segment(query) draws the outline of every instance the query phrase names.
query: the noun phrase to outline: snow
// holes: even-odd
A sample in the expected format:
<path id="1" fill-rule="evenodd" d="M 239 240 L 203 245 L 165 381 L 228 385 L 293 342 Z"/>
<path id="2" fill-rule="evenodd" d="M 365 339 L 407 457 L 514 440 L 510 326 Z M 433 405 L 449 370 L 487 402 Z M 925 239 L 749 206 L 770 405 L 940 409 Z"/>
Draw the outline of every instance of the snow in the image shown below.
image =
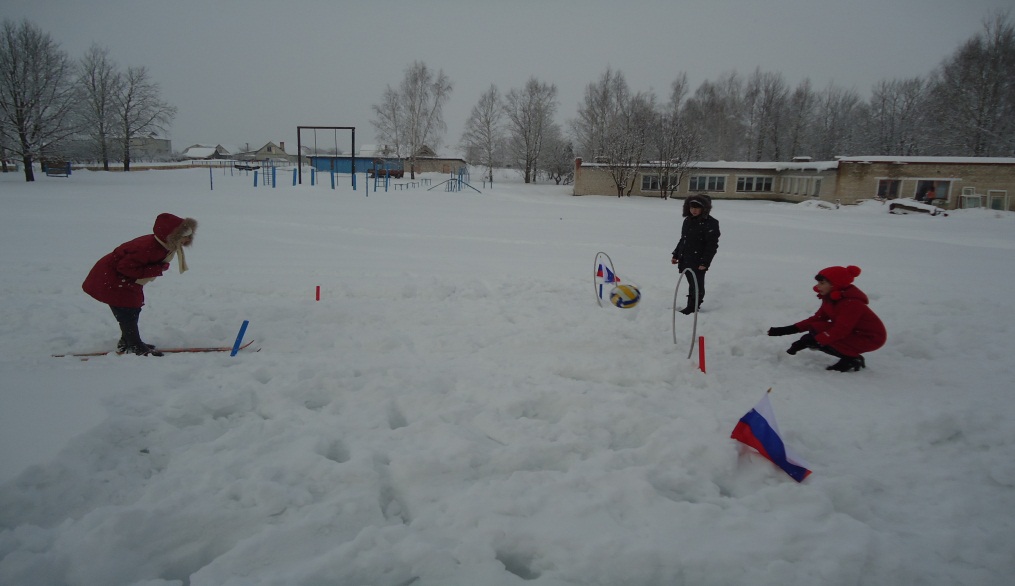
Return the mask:
<path id="1" fill-rule="evenodd" d="M 679 232 L 681 200 L 571 196 L 566 186 L 525 185 L 505 170 L 492 190 L 373 192 L 320 184 L 253 189 L 251 175 L 209 170 L 86 172 L 25 184 L 21 174 L 0 175 L 0 281 L 3 295 L 0 379 L 0 583 L 7 585 L 345 585 L 1001 584 L 1015 572 L 1015 430 L 1011 410 L 1015 214 L 978 209 L 938 216 L 889 214 L 881 202 L 841 207 L 715 200 L 723 232 L 697 329 L 706 338 L 707 375 L 688 357 L 692 318 L 679 315 L 674 345 L 672 305 L 677 273 L 668 261 Z M 95 260 L 125 240 L 144 234 L 161 211 L 197 218 L 200 225 L 184 276 L 173 271 L 148 286 L 140 331 L 158 345 L 231 345 L 244 319 L 260 352 L 143 357 L 51 358 L 51 353 L 111 349 L 119 335 L 109 309 L 80 292 L 80 283 Z M 857 282 L 886 324 L 890 341 L 857 373 L 827 372 L 834 358 L 814 352 L 786 355 L 792 337 L 768 338 L 766 328 L 801 320 L 817 308 L 812 276 L 822 267 L 849 264 L 864 269 Z M 801 484 L 729 436 L 736 423 L 769 389 L 781 432 L 815 472 Z M 593 259 L 606 251 L 623 277 L 640 285 L 643 300 L 635 309 L 600 308 L 593 294 Z"/>

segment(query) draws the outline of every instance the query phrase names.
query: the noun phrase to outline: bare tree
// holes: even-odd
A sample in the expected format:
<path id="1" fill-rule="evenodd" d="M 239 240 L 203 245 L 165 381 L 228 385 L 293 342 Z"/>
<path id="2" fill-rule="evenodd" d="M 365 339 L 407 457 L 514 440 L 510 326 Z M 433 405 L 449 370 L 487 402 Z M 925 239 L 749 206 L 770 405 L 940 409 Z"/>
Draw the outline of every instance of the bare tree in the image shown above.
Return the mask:
<path id="1" fill-rule="evenodd" d="M 644 93 L 628 94 L 625 85 L 625 92 L 618 100 L 619 110 L 608 122 L 601 155 L 596 159 L 606 165 L 608 173 L 614 184 L 618 197 L 629 196 L 635 185 L 639 165 L 645 160 L 655 123 L 655 95 Z"/>
<path id="2" fill-rule="evenodd" d="M 376 116 L 371 122 L 375 129 L 378 140 L 394 152 L 395 156 L 400 158 L 404 156 L 402 132 L 404 132 L 401 102 L 399 93 L 388 85 L 383 94 L 381 103 L 371 106 Z"/>
<path id="3" fill-rule="evenodd" d="M 936 134 L 941 140 L 941 149 L 957 154 L 980 156 L 1012 155 L 1015 150 L 1015 36 L 1015 27 L 1009 17 L 1009 11 L 996 13 L 984 23 L 984 31 L 961 46 L 952 57 L 944 62 L 932 81 L 933 115 L 940 125 Z"/>
<path id="4" fill-rule="evenodd" d="M 926 83 L 921 77 L 908 80 L 883 80 L 874 85 L 871 96 L 864 111 L 865 127 L 864 138 L 865 150 L 877 155 L 919 155 L 924 131 L 923 114 L 927 106 Z"/>
<path id="5" fill-rule="evenodd" d="M 121 141 L 123 171 L 129 171 L 131 159 L 130 149 L 132 140 L 138 137 L 164 131 L 175 116 L 177 109 L 160 99 L 160 91 L 157 83 L 150 81 L 146 67 L 128 67 L 121 87 L 114 99 L 120 134 L 117 138 Z"/>
<path id="6" fill-rule="evenodd" d="M 621 96 L 625 96 L 630 92 L 627 83 L 622 73 L 608 67 L 598 81 L 587 85 L 583 103 L 579 105 L 577 118 L 570 123 L 571 132 L 576 142 L 579 155 L 594 161 L 605 153 L 608 129 L 612 121 L 619 113 Z"/>
<path id="7" fill-rule="evenodd" d="M 832 160 L 835 156 L 856 154 L 858 137 L 858 110 L 862 103 L 860 96 L 854 90 L 846 90 L 830 84 L 828 88 L 819 94 L 815 110 L 814 132 L 821 139 L 815 144 L 817 151 L 814 155 L 823 160 Z"/>
<path id="8" fill-rule="evenodd" d="M 558 124 L 552 124 L 544 141 L 543 152 L 540 157 L 539 169 L 558 185 L 572 183 L 574 178 L 575 162 L 575 156 L 572 143 L 565 138 Z"/>
<path id="9" fill-rule="evenodd" d="M 504 117 L 504 108 L 496 85 L 491 85 L 489 89 L 481 96 L 478 102 L 473 108 L 465 126 L 460 143 L 465 150 L 476 155 L 470 157 L 470 161 L 486 167 L 488 178 L 492 184 L 494 167 L 497 162 L 496 158 L 497 148 L 503 136 L 502 122 Z"/>
<path id="10" fill-rule="evenodd" d="M 71 62 L 66 55 L 48 35 L 26 20 L 19 25 L 10 20 L 4 20 L 0 33 L 0 131 L 3 135 L 2 143 L 16 155 L 20 156 L 24 166 L 26 181 L 34 181 L 34 160 L 53 155 L 60 142 L 73 134 L 75 129 L 71 123 L 71 115 L 75 104 Z"/>
<path id="11" fill-rule="evenodd" d="M 689 123 L 685 110 L 685 104 L 688 91 L 686 74 L 682 74 L 671 83 L 670 101 L 659 112 L 657 126 L 654 133 L 655 156 L 660 173 L 660 189 L 663 199 L 667 199 L 675 193 L 690 163 L 697 158 L 700 147 L 700 139 L 694 126 Z"/>
<path id="12" fill-rule="evenodd" d="M 782 155 L 780 147 L 784 112 L 786 107 L 788 89 L 781 74 L 769 72 L 761 72 L 759 67 L 748 80 L 744 95 L 745 126 L 747 131 L 747 156 L 749 160 L 759 161 L 766 160 L 779 160 Z"/>
<path id="13" fill-rule="evenodd" d="M 693 122 L 695 128 L 702 141 L 702 157 L 720 160 L 739 160 L 745 157 L 746 150 L 743 138 L 745 134 L 742 117 L 743 104 L 743 84 L 739 75 L 734 71 L 723 76 L 716 82 L 705 81 L 697 89 L 693 97 L 688 100 L 686 114 L 689 120 Z"/>
<path id="14" fill-rule="evenodd" d="M 505 97 L 504 109 L 507 121 L 510 149 L 512 157 L 522 169 L 525 183 L 530 183 L 535 179 L 543 143 L 552 124 L 557 105 L 556 96 L 557 90 L 555 85 L 539 82 L 535 77 L 531 77 L 522 90 L 511 89 Z"/>
<path id="15" fill-rule="evenodd" d="M 422 148 L 428 146 L 435 149 L 447 128 L 442 113 L 454 86 L 442 69 L 435 73 L 423 62 L 416 61 L 406 68 L 405 75 L 398 91 L 387 86 L 381 104 L 372 106 L 376 117 L 372 122 L 381 140 L 389 142 L 395 147 L 396 156 L 408 158 L 410 165 L 410 177 L 415 177 L 416 160 Z"/>
<path id="16" fill-rule="evenodd" d="M 8 152 L 9 150 L 6 145 L 6 137 L 0 128 L 0 172 L 7 173 L 10 171 L 8 160 Z M 0 121 L 0 126 L 3 126 L 3 121 Z"/>
<path id="17" fill-rule="evenodd" d="M 584 152 L 592 153 L 594 162 L 606 165 L 619 197 L 630 194 L 634 187 L 639 164 L 643 162 L 657 136 L 658 122 L 655 111 L 655 96 L 649 93 L 632 93 L 622 73 L 607 69 L 597 82 L 587 86 L 584 103 L 579 106 L 578 118 L 572 122 L 571 127 Z"/>
<path id="18" fill-rule="evenodd" d="M 805 78 L 793 91 L 788 100 L 786 115 L 786 141 L 788 157 L 805 156 L 811 153 L 812 143 L 809 130 L 814 116 L 816 97 L 812 89 L 810 80 Z"/>
<path id="19" fill-rule="evenodd" d="M 117 125 L 116 100 L 123 92 L 123 78 L 117 67 L 109 58 L 108 49 L 93 44 L 79 63 L 80 116 L 82 120 L 82 129 L 91 139 L 98 157 L 102 162 L 104 170 L 108 171 L 110 162 L 110 141 L 115 134 Z"/>

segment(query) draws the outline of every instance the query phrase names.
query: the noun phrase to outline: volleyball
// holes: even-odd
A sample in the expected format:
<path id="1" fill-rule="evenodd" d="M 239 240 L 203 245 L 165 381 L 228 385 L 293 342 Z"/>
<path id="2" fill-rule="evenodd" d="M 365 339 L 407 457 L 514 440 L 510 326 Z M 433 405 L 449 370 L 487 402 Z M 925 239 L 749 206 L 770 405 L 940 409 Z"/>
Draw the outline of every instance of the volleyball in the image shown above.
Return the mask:
<path id="1" fill-rule="evenodd" d="M 634 307 L 639 303 L 641 296 L 639 289 L 632 285 L 620 285 L 612 289 L 610 296 L 610 300 L 613 305 L 619 308 L 630 308 Z"/>

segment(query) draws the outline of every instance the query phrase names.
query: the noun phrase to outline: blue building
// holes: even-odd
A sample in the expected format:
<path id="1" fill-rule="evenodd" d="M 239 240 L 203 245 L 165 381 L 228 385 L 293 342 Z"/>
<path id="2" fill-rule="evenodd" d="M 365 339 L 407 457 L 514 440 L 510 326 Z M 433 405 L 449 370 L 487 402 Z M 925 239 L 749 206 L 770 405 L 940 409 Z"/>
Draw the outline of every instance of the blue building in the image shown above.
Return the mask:
<path id="1" fill-rule="evenodd" d="M 402 169 L 402 162 L 397 159 L 378 159 L 373 157 L 363 156 L 352 157 L 347 155 L 310 155 L 310 165 L 318 172 L 325 173 L 334 172 L 348 174 L 352 172 L 352 166 L 355 161 L 355 169 L 357 173 L 365 172 L 375 167 L 391 169 Z"/>

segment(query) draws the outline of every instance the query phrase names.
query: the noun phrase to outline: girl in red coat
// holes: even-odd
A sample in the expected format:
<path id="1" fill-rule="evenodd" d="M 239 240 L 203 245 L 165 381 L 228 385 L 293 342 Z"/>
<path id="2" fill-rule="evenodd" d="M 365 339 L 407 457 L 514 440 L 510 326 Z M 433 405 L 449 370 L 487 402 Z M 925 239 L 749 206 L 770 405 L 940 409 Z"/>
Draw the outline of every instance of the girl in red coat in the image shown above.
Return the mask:
<path id="1" fill-rule="evenodd" d="M 189 218 L 184 219 L 167 213 L 157 215 L 152 234 L 142 236 L 122 244 L 98 261 L 91 270 L 82 286 L 83 290 L 98 301 L 108 304 L 120 327 L 121 337 L 117 345 L 117 353 L 129 352 L 139 355 L 163 356 L 161 352 L 141 340 L 138 327 L 139 314 L 144 303 L 143 286 L 161 275 L 170 268 L 170 261 L 176 256 L 180 274 L 187 270 L 183 248 L 192 243 L 197 224 L 196 220 Z"/>
<path id="2" fill-rule="evenodd" d="M 768 336 L 779 336 L 807 332 L 786 351 L 792 355 L 803 349 L 816 349 L 839 358 L 838 362 L 826 369 L 843 372 L 858 371 L 866 366 L 862 353 L 876 350 L 883 346 L 887 337 L 885 328 L 881 320 L 868 306 L 868 296 L 851 283 L 862 272 L 858 266 L 830 267 L 821 270 L 815 277 L 817 283 L 814 288 L 822 302 L 820 308 L 814 315 L 791 326 L 773 327 L 768 330 Z"/>

